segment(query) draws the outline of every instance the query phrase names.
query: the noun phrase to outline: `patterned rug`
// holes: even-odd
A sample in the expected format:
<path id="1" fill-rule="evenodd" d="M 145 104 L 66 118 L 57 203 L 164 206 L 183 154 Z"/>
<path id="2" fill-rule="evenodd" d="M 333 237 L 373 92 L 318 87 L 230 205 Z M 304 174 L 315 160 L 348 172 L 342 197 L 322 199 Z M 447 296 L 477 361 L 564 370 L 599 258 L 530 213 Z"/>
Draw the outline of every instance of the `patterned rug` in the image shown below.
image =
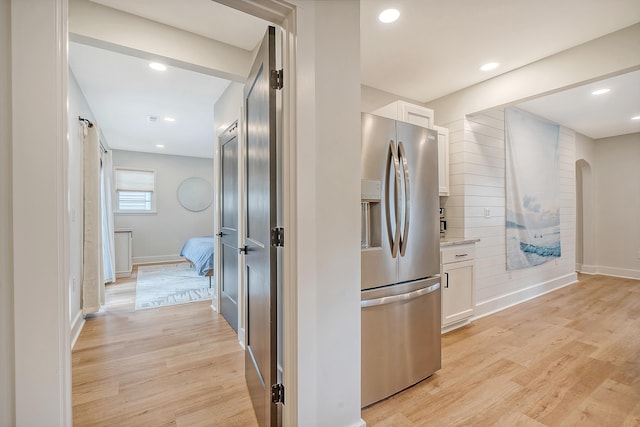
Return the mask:
<path id="1" fill-rule="evenodd" d="M 213 288 L 209 288 L 209 278 L 197 275 L 194 269 L 187 263 L 181 263 L 146 266 L 139 266 L 137 274 L 135 309 L 138 310 L 179 304 L 208 299 L 212 298 Z"/>

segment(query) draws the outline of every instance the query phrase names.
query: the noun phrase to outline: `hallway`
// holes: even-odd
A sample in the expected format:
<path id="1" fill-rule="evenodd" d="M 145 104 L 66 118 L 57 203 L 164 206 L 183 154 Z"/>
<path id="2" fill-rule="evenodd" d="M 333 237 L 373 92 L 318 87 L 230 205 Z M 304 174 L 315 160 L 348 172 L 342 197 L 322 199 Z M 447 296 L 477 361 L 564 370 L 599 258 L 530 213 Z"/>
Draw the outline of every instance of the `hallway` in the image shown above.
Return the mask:
<path id="1" fill-rule="evenodd" d="M 257 425 L 244 379 L 244 353 L 233 331 L 222 317 L 212 310 L 210 301 L 206 301 L 138 311 L 134 311 L 135 289 L 137 268 L 131 278 L 122 279 L 106 287 L 106 303 L 99 315 L 88 319 L 72 352 L 73 420 L 76 426 L 112 425 L 125 426 L 249 426 Z"/>

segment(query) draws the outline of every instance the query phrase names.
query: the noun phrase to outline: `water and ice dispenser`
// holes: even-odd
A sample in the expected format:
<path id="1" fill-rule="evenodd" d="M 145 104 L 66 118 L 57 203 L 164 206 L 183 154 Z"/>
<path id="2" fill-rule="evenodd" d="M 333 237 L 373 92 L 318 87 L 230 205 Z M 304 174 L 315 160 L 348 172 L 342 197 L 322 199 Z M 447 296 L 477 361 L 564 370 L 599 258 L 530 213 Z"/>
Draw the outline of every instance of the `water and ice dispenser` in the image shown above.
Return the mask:
<path id="1" fill-rule="evenodd" d="M 364 249 L 374 247 L 379 247 L 381 243 L 381 182 L 378 180 L 361 180 L 361 248 Z"/>

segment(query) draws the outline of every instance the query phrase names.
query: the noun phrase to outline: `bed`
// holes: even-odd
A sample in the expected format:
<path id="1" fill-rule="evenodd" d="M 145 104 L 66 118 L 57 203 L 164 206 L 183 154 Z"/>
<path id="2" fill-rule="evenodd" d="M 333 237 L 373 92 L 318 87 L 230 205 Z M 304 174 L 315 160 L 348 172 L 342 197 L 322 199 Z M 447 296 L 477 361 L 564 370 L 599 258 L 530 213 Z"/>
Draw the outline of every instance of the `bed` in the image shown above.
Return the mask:
<path id="1" fill-rule="evenodd" d="M 214 272 L 213 263 L 214 241 L 213 236 L 203 236 L 201 237 L 196 237 L 188 238 L 184 244 L 180 253 L 180 256 L 182 256 L 194 266 L 198 275 L 209 277 L 210 287 L 211 285 L 211 278 Z"/>

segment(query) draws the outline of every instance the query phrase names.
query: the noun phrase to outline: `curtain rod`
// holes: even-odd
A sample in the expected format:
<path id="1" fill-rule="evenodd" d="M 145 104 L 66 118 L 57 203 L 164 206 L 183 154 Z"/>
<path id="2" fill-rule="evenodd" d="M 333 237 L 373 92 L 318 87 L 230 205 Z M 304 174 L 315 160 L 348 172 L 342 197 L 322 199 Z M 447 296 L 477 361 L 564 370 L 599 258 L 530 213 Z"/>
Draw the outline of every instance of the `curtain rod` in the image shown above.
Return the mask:
<path id="1" fill-rule="evenodd" d="M 80 116 L 78 116 L 78 120 L 84 122 L 88 125 L 89 128 L 93 127 L 93 123 L 91 121 Z"/>
<path id="2" fill-rule="evenodd" d="M 91 121 L 80 116 L 78 116 L 78 120 L 83 122 L 86 123 L 89 128 L 91 128 L 94 126 L 92 122 Z M 100 148 L 103 153 L 107 153 L 107 150 L 102 143 L 102 142 L 99 143 L 100 147 Z"/>

